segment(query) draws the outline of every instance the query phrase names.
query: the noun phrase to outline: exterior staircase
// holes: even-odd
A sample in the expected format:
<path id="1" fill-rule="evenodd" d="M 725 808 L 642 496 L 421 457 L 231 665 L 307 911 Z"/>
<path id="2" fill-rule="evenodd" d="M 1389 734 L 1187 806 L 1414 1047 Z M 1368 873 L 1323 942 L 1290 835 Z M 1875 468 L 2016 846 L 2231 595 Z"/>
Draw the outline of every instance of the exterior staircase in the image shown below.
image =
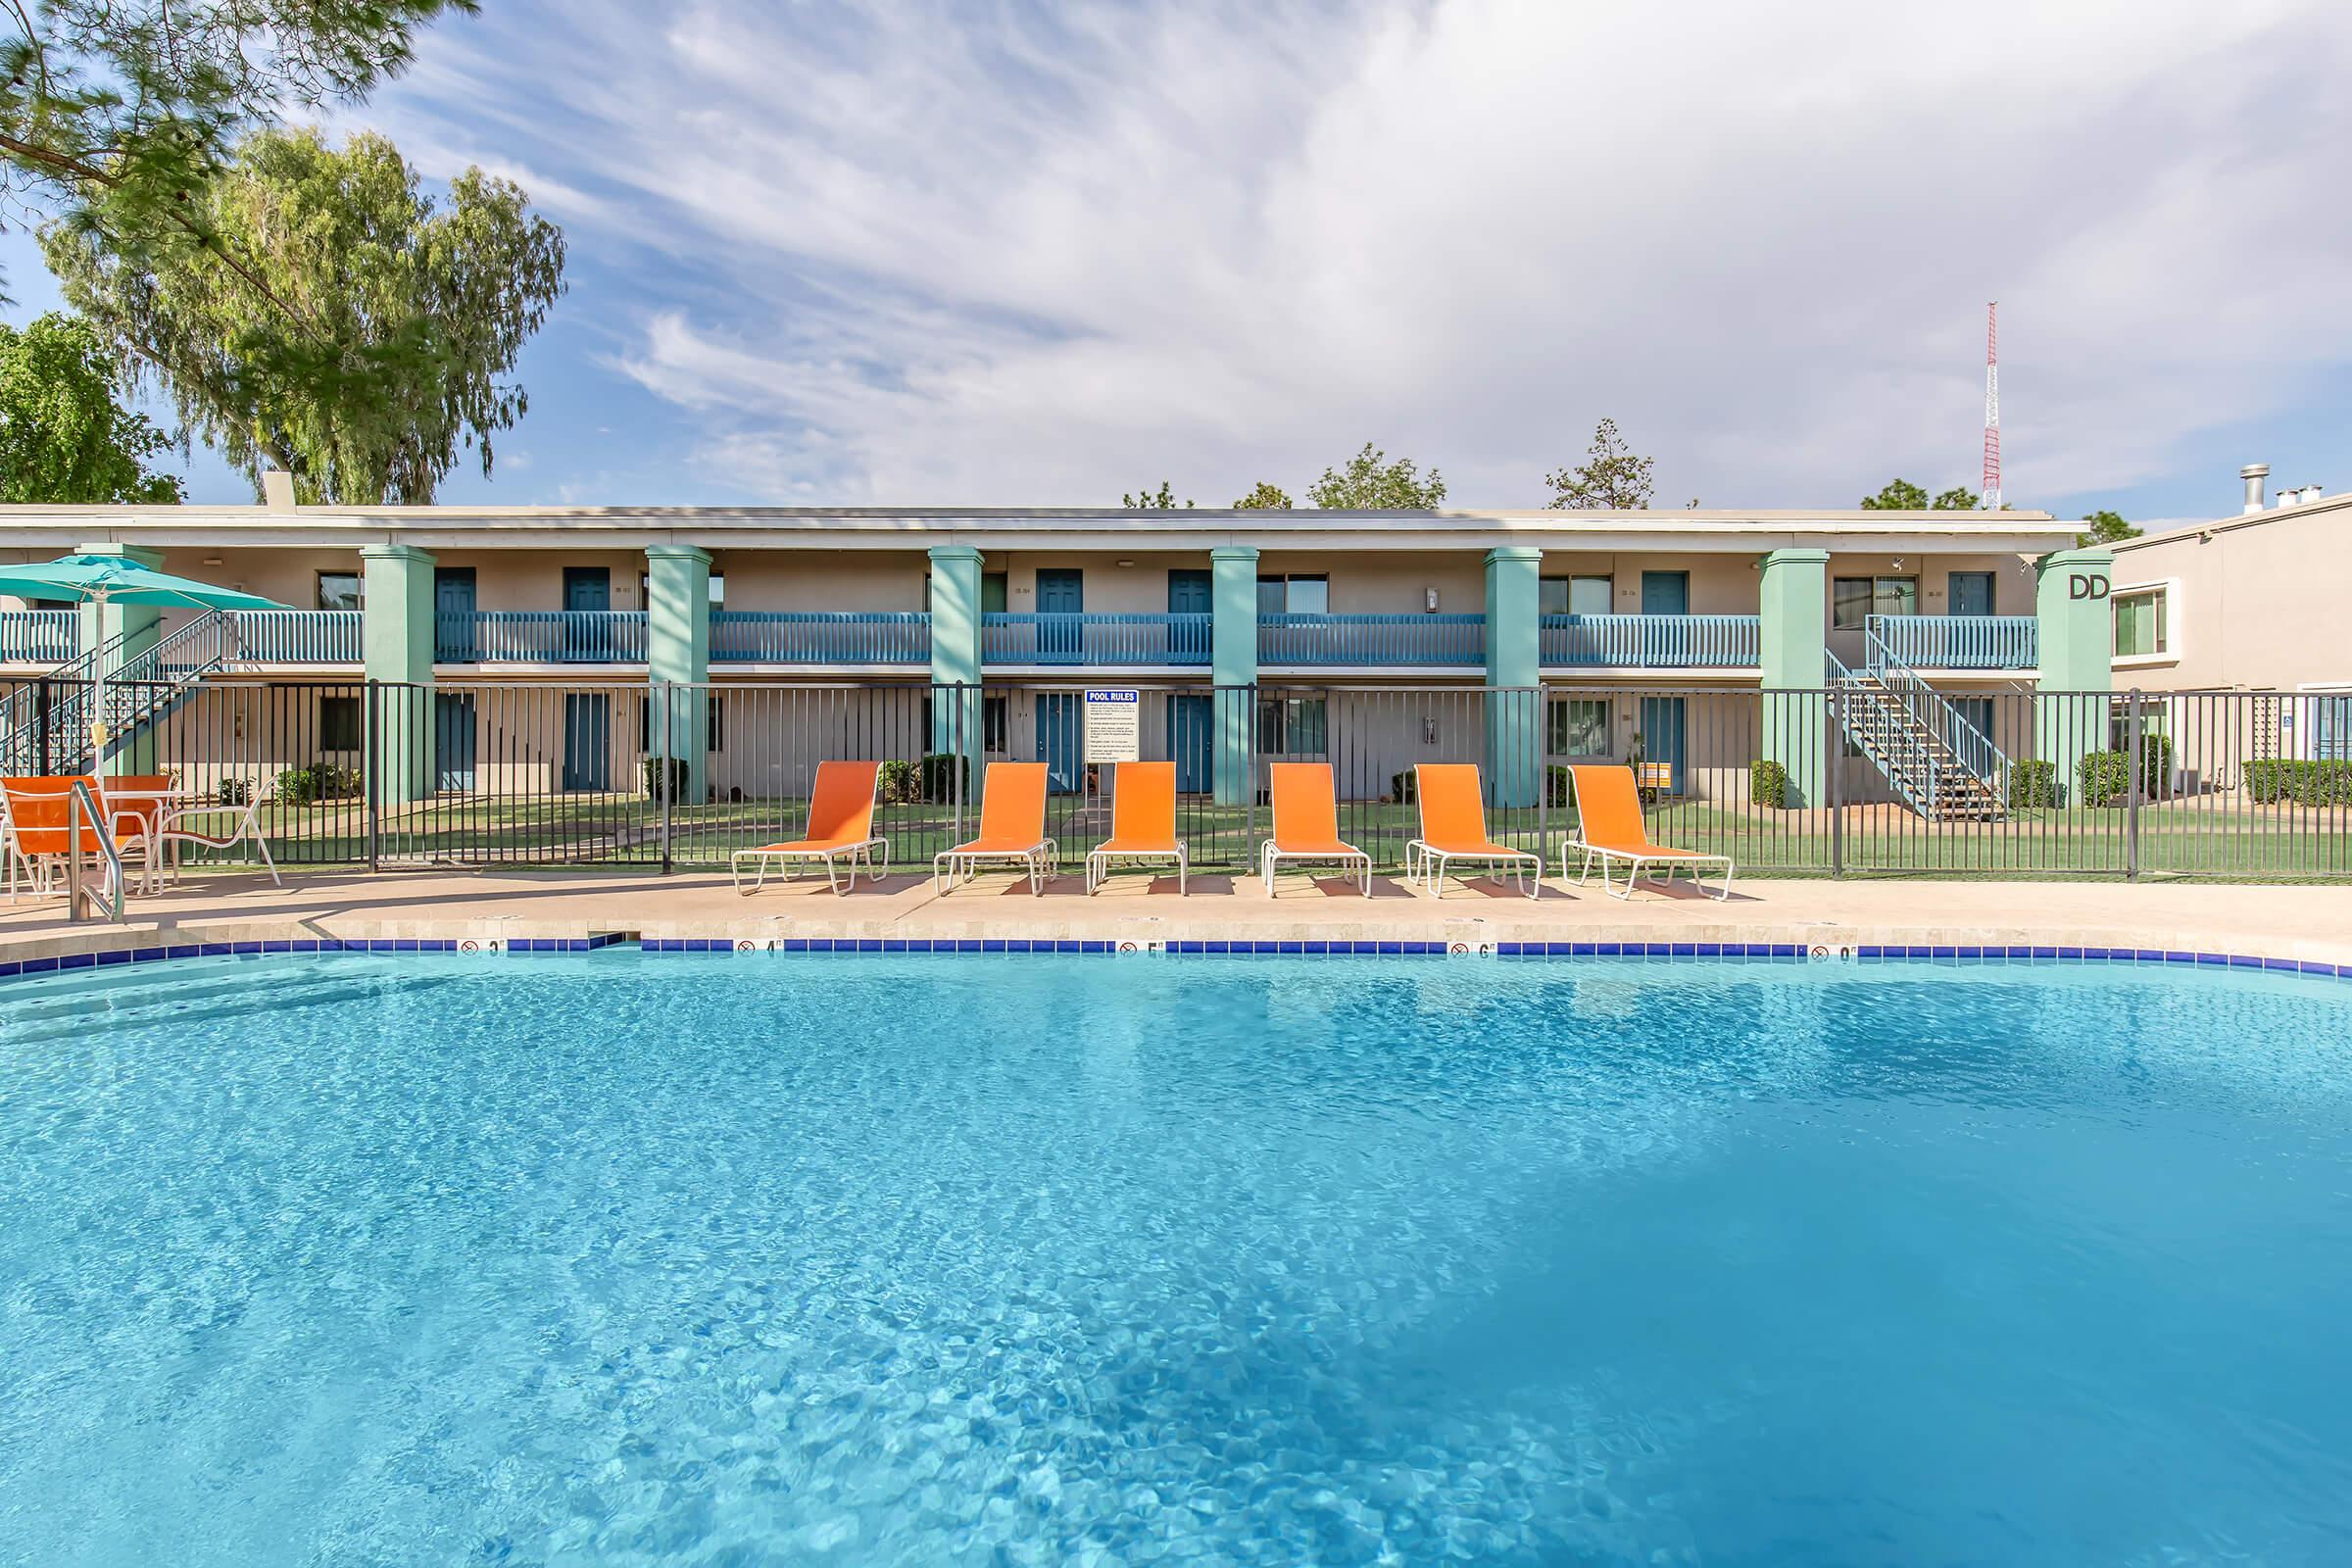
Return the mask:
<path id="1" fill-rule="evenodd" d="M 1844 739 L 1871 760 L 1901 800 L 1929 821 L 1997 821 L 2006 817 L 2010 760 L 1948 701 L 1873 636 L 1866 642 L 1867 667 L 1854 672 L 1832 654 L 1828 671 Z"/>
<path id="2" fill-rule="evenodd" d="M 205 676 L 239 662 L 239 643 L 233 616 L 210 612 L 168 634 L 142 653 L 122 657 L 125 639 L 122 634 L 16 689 L 0 706 L 0 771 L 9 776 L 53 775 L 88 771 L 94 766 L 93 721 L 103 719 L 109 756 L 176 708 Z M 108 669 L 101 710 L 97 674 Z"/>

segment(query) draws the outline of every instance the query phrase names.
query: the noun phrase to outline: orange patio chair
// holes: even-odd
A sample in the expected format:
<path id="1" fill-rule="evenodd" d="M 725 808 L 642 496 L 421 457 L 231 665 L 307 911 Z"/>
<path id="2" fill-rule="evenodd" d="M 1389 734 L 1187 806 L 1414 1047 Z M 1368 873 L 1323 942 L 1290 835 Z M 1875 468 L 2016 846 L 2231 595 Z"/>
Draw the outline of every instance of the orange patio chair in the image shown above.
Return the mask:
<path id="1" fill-rule="evenodd" d="M 1578 882 L 1581 886 L 1596 860 L 1602 871 L 1604 890 L 1621 899 L 1629 897 L 1644 866 L 1665 866 L 1664 881 L 1670 882 L 1676 866 L 1688 868 L 1693 885 L 1698 887 L 1701 864 L 1721 864 L 1724 876 L 1715 898 L 1728 899 L 1736 866 L 1730 857 L 1658 845 L 1649 839 L 1633 769 L 1624 765 L 1571 765 L 1570 770 L 1580 821 L 1578 833 L 1563 843 L 1562 875 L 1566 877 L 1570 853 L 1581 851 L 1585 860 Z M 1610 884 L 1610 861 L 1628 861 L 1629 875 L 1622 891 Z"/>
<path id="2" fill-rule="evenodd" d="M 967 880 L 976 875 L 982 862 L 1009 862 L 1028 872 L 1032 894 L 1042 894 L 1043 883 L 1059 875 L 1058 844 L 1045 832 L 1049 767 L 1043 762 L 990 762 L 986 767 L 979 835 L 934 857 L 935 886 L 942 895 L 952 889 L 959 873 Z"/>
<path id="3" fill-rule="evenodd" d="M 1371 857 L 1339 838 L 1335 779 L 1329 763 L 1276 762 L 1269 764 L 1273 837 L 1260 847 L 1261 874 L 1267 894 L 1272 897 L 1278 864 L 1285 859 L 1341 864 L 1359 871 L 1363 894 L 1370 896 Z"/>
<path id="4" fill-rule="evenodd" d="M 880 762 L 871 760 L 823 760 L 819 764 L 810 802 L 807 834 L 802 838 L 735 852 L 729 859 L 737 893 L 747 896 L 760 889 L 772 862 L 789 881 L 799 861 L 814 859 L 824 863 L 830 890 L 838 895 L 853 888 L 861 864 L 872 883 L 888 870 L 888 841 L 871 830 Z M 746 859 L 755 863 L 755 882 L 750 890 L 743 887 L 740 873 Z M 847 859 L 847 886 L 838 879 L 837 866 Z"/>
<path id="5" fill-rule="evenodd" d="M 1180 896 L 1185 890 L 1189 861 L 1187 847 L 1176 833 L 1176 767 L 1173 761 L 1122 761 L 1114 764 L 1111 836 L 1089 853 L 1086 863 L 1087 890 L 1091 895 L 1106 878 L 1114 859 L 1149 860 L 1174 859 L 1178 872 Z"/>
<path id="6" fill-rule="evenodd" d="M 5 799 L 5 816 L 0 818 L 0 833 L 5 835 L 10 901 L 16 900 L 20 871 L 36 894 L 52 890 L 52 876 L 67 865 L 73 836 L 70 825 L 73 786 L 78 782 L 89 788 L 94 807 L 98 798 L 98 781 L 94 776 L 12 776 L 0 781 L 0 799 Z M 114 842 L 112 832 L 93 823 L 85 814 L 79 826 L 84 858 L 96 858 L 106 868 L 110 886 L 116 861 L 106 857 L 99 838 Z"/>
<path id="7" fill-rule="evenodd" d="M 1540 895 L 1543 860 L 1539 854 L 1494 843 L 1487 834 L 1478 764 L 1465 763 L 1420 763 L 1414 768 L 1421 836 L 1407 844 L 1405 856 L 1407 877 L 1425 874 L 1431 893 L 1438 894 L 1448 864 L 1456 860 L 1507 866 L 1521 890 L 1531 899 Z"/>
<path id="8" fill-rule="evenodd" d="M 134 850 L 145 858 L 145 883 L 153 884 L 161 874 L 159 828 L 167 813 L 166 798 L 173 791 L 173 780 L 168 775 L 108 775 L 97 780 L 102 806 L 119 849 L 127 858 Z"/>

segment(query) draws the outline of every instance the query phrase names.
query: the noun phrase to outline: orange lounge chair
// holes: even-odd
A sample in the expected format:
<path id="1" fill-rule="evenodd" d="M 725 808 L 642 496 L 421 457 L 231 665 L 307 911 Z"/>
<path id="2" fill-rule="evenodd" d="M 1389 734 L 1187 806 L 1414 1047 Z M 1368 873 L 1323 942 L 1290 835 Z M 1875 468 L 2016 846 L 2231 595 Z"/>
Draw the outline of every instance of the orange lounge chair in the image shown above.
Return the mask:
<path id="1" fill-rule="evenodd" d="M 777 863 L 789 881 L 796 862 L 808 858 L 823 861 L 830 890 L 837 894 L 853 889 L 859 866 L 863 865 L 870 881 L 877 881 L 888 867 L 888 842 L 871 831 L 880 762 L 871 760 L 823 760 L 819 764 L 810 802 L 807 834 L 803 838 L 736 852 L 731 858 L 731 868 L 737 893 L 747 896 L 762 887 L 768 864 Z M 756 863 L 753 888 L 743 888 L 740 869 L 747 858 Z M 837 862 L 848 860 L 847 885 L 837 879 Z"/>
<path id="2" fill-rule="evenodd" d="M 1093 894 L 1105 880 L 1114 859 L 1174 860 L 1179 876 L 1179 894 L 1184 893 L 1189 866 L 1188 850 L 1176 831 L 1176 769 L 1173 761 L 1122 761 L 1114 764 L 1111 836 L 1089 853 L 1086 863 L 1086 891 Z"/>
<path id="3" fill-rule="evenodd" d="M 1359 869 L 1363 894 L 1369 897 L 1371 870 L 1369 855 L 1338 838 L 1336 789 L 1332 769 L 1328 763 L 1269 763 L 1273 837 L 1260 847 L 1261 874 L 1267 894 L 1272 897 L 1278 862 L 1288 859 L 1344 864 Z"/>
<path id="4" fill-rule="evenodd" d="M 1058 845 L 1044 832 L 1049 773 L 1045 762 L 991 762 L 986 767 L 979 836 L 934 857 L 935 886 L 943 895 L 953 887 L 959 871 L 968 881 L 985 861 L 1012 862 L 1028 873 L 1033 894 L 1042 894 L 1043 883 L 1059 875 Z"/>
<path id="5" fill-rule="evenodd" d="M 1602 871 L 1604 890 L 1621 899 L 1629 897 L 1644 866 L 1666 866 L 1665 880 L 1670 882 L 1676 866 L 1689 868 L 1693 886 L 1700 886 L 1698 866 L 1711 862 L 1723 866 L 1724 880 L 1715 897 L 1728 900 L 1735 868 L 1731 857 L 1661 846 L 1649 840 L 1632 768 L 1618 765 L 1574 765 L 1570 767 L 1580 821 L 1579 833 L 1562 844 L 1562 876 L 1566 877 L 1570 853 L 1582 851 L 1585 864 L 1578 880 L 1581 886 L 1597 859 Z M 1622 891 L 1610 884 L 1608 867 L 1611 860 L 1629 861 L 1629 876 Z"/>
<path id="6" fill-rule="evenodd" d="M 1540 892 L 1543 863 L 1540 854 L 1499 845 L 1487 836 L 1478 764 L 1453 763 L 1442 764 L 1420 763 L 1415 768 L 1421 836 L 1407 844 L 1405 855 L 1407 876 L 1425 875 L 1431 892 L 1437 895 L 1449 862 L 1456 860 L 1506 865 L 1524 893 L 1534 899 Z"/>

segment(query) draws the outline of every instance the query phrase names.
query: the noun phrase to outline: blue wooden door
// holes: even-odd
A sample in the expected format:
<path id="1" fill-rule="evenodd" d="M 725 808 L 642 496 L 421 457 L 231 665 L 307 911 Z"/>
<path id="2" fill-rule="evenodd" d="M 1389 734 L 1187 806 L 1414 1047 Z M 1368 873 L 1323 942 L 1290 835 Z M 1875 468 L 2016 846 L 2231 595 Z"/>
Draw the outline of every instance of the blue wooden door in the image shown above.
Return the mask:
<path id="1" fill-rule="evenodd" d="M 1168 755 L 1176 765 L 1178 791 L 1185 793 L 1204 793 L 1211 788 L 1213 758 L 1212 700 L 1207 694 L 1173 694 L 1167 699 Z"/>
<path id="2" fill-rule="evenodd" d="M 563 571 L 564 608 L 572 612 L 604 612 L 610 609 L 610 568 L 599 566 L 586 567 L 566 566 Z"/>
<path id="3" fill-rule="evenodd" d="M 1985 571 L 1955 571 L 1948 575 L 1948 613 L 1955 615 L 1989 615 L 1993 614 L 1994 573 Z"/>
<path id="4" fill-rule="evenodd" d="M 1687 700 L 1680 697 L 1647 697 L 1641 701 L 1641 728 L 1644 760 L 1651 764 L 1663 764 L 1670 769 L 1667 794 L 1683 794 L 1685 779 Z"/>
<path id="5" fill-rule="evenodd" d="M 1047 693 L 1038 695 L 1036 714 L 1036 760 L 1047 763 L 1050 792 L 1074 793 L 1079 785 L 1081 757 L 1080 695 L 1075 693 Z"/>
<path id="6" fill-rule="evenodd" d="M 1689 613 L 1689 573 L 1685 571 L 1643 571 L 1642 581 L 1642 614 L 1680 615 Z"/>
<path id="7" fill-rule="evenodd" d="M 1040 568 L 1036 574 L 1037 612 L 1040 615 L 1077 615 L 1083 612 L 1083 573 L 1077 568 Z M 1080 662 L 1084 636 L 1077 621 L 1064 623 L 1041 622 L 1038 633 L 1039 658 L 1042 662 Z"/>
<path id="8" fill-rule="evenodd" d="M 436 789 L 448 791 L 471 791 L 475 781 L 475 701 L 472 693 L 435 693 L 435 736 Z"/>
<path id="9" fill-rule="evenodd" d="M 1648 667 L 1685 667 L 1694 662 L 1686 626 L 1676 621 L 1645 621 L 1641 623 L 1642 662 Z M 1689 613 L 1689 574 L 1685 571 L 1646 571 L 1642 572 L 1641 612 L 1644 616 L 1683 616 Z"/>
<path id="10" fill-rule="evenodd" d="M 477 662 L 479 658 L 475 623 L 476 602 L 475 570 L 471 567 L 435 567 L 436 661 L 452 662 Z"/>
<path id="11" fill-rule="evenodd" d="M 603 662 L 610 659 L 609 629 L 602 612 L 610 610 L 610 568 L 567 566 L 564 568 L 564 600 L 568 621 L 555 643 L 556 658 L 563 662 Z"/>
<path id="12" fill-rule="evenodd" d="M 564 704 L 564 750 L 561 787 L 566 791 L 603 791 L 610 788 L 610 718 L 607 693 L 565 693 Z"/>
<path id="13" fill-rule="evenodd" d="M 1167 610 L 1170 614 L 1204 614 L 1212 612 L 1212 578 L 1209 569 L 1170 569 L 1168 576 Z"/>

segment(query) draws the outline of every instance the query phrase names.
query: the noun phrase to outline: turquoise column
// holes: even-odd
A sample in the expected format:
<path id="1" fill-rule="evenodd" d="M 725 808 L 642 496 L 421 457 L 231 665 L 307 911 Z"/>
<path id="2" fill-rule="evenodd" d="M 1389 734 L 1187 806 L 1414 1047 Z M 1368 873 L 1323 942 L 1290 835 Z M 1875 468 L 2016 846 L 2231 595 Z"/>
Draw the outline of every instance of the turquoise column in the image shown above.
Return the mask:
<path id="1" fill-rule="evenodd" d="M 372 543 L 360 548 L 363 572 L 363 668 L 368 681 L 389 683 L 377 689 L 376 798 L 381 805 L 398 806 L 434 794 L 434 555 L 412 546 Z"/>
<path id="2" fill-rule="evenodd" d="M 960 755 L 971 776 L 966 795 L 978 788 L 985 756 L 982 693 L 982 553 L 969 546 L 942 546 L 930 548 L 930 620 L 932 698 L 931 749 L 934 754 Z"/>
<path id="3" fill-rule="evenodd" d="M 1829 627 L 1827 571 L 1828 552 L 1816 549 L 1783 549 L 1763 557 L 1759 600 L 1760 625 L 1760 683 L 1765 693 L 1759 730 L 1764 758 L 1778 763 L 1787 773 L 1788 807 L 1819 807 L 1826 804 L 1829 720 L 1825 696 Z"/>
<path id="4" fill-rule="evenodd" d="M 1252 793 L 1251 734 L 1258 671 L 1257 549 L 1230 546 L 1211 549 L 1212 598 L 1212 658 L 1211 666 L 1214 744 L 1214 799 L 1221 806 L 1241 806 L 1249 803 Z"/>
<path id="5" fill-rule="evenodd" d="M 2112 552 L 2104 549 L 2072 549 L 2051 554 L 2037 562 L 2036 606 L 2039 696 L 2035 704 L 2035 757 L 2053 765 L 2060 803 L 2073 801 L 2078 790 L 2082 756 L 2109 748 L 2107 694 L 2112 692 L 2113 631 L 2111 594 Z"/>
<path id="6" fill-rule="evenodd" d="M 657 689 L 649 694 L 656 723 L 649 727 L 650 755 L 685 761 L 679 800 L 699 806 L 707 797 L 710 555 L 691 545 L 665 544 L 647 547 L 647 639 L 649 683 Z"/>
<path id="7" fill-rule="evenodd" d="M 1543 772 L 1544 746 L 1541 690 L 1541 550 L 1524 546 L 1494 548 L 1485 558 L 1487 771 L 1494 807 L 1514 808 L 1535 806 Z"/>
<path id="8" fill-rule="evenodd" d="M 79 627 L 83 648 L 101 648 L 120 635 L 122 643 L 98 661 L 95 676 L 112 680 L 160 641 L 160 606 L 86 603 L 81 607 Z M 108 775 L 155 773 L 156 769 L 153 730 L 140 727 L 123 736 L 96 733 L 100 716 L 93 710 L 93 734 L 86 736 L 98 758 L 95 770 Z M 104 543 L 77 545 L 75 554 L 118 558 L 151 569 L 161 569 L 162 553 L 137 547 Z"/>

